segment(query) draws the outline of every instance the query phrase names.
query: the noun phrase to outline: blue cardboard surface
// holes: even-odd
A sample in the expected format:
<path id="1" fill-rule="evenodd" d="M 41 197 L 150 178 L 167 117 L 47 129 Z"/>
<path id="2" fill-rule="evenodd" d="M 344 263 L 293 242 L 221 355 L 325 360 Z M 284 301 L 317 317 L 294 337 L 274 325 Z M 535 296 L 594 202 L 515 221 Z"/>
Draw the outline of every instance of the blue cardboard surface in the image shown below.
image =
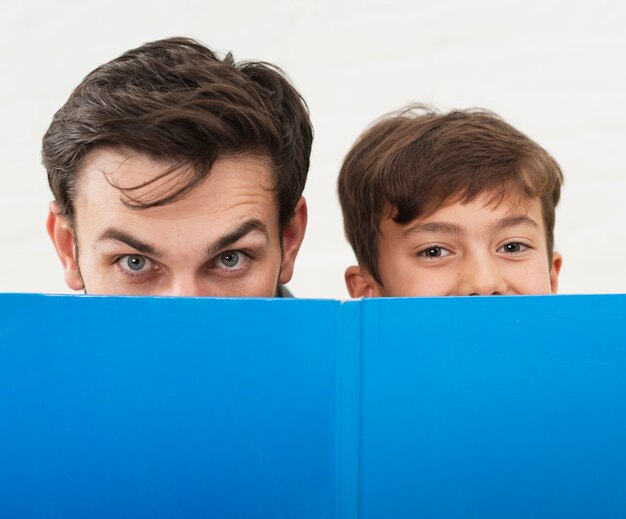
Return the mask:
<path id="1" fill-rule="evenodd" d="M 623 324 L 626 299 L 623 295 L 574 297 L 468 298 L 364 301 L 362 357 L 361 485 L 360 492 L 361 517 L 470 517 L 483 518 L 626 517 L 626 330 Z"/>
<path id="2" fill-rule="evenodd" d="M 626 329 L 623 324 L 626 296 L 584 296 L 337 301 L 134 298 L 0 294 L 0 517 L 288 517 L 292 518 L 465 517 L 626 517 Z"/>
<path id="3" fill-rule="evenodd" d="M 313 301 L 211 300 L 21 296 L 0 296 L 0 517 L 332 517 L 334 504 L 334 364 L 336 305 Z"/>

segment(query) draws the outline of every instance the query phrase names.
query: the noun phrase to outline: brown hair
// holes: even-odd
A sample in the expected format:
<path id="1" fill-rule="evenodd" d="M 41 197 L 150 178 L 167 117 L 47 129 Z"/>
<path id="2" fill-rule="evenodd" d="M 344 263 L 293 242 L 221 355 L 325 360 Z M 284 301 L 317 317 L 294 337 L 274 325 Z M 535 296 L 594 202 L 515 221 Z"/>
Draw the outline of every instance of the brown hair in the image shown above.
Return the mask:
<path id="1" fill-rule="evenodd" d="M 156 199 L 138 200 L 132 196 L 132 190 L 143 186 L 121 189 L 125 203 L 138 209 L 168 204 L 187 195 L 210 173 L 211 166 L 220 155 L 243 153 L 266 155 L 272 160 L 281 229 L 289 221 L 304 188 L 308 171 L 313 134 L 307 105 L 279 68 L 263 62 L 235 62 L 230 53 L 221 59 L 212 51 L 198 42 L 187 38 L 172 38 L 153 42 L 129 51 L 92 71 L 73 92 L 66 103 L 55 115 L 43 139 L 42 156 L 51 189 L 63 213 L 72 223 L 74 214 L 73 203 L 82 163 L 88 152 L 101 147 L 130 150 L 167 163 L 172 166 L 152 183 L 182 169 L 184 173 L 165 194 Z"/>
<path id="2" fill-rule="evenodd" d="M 458 202 L 467 203 L 486 193 L 491 196 L 491 203 L 499 204 L 505 196 L 514 195 L 519 202 L 536 198 L 540 199 L 546 232 L 547 246 L 551 260 L 556 206 L 559 200 L 563 176 L 558 164 L 545 150 L 494 114 L 483 110 L 453 111 L 443 115 L 426 106 L 416 105 L 383 117 L 362 134 L 347 155 L 339 174 L 338 187 L 346 234 L 360 264 L 382 285 L 378 268 L 377 240 L 381 219 L 389 217 L 399 224 L 405 224 L 419 217 L 427 216 L 446 204 Z"/>

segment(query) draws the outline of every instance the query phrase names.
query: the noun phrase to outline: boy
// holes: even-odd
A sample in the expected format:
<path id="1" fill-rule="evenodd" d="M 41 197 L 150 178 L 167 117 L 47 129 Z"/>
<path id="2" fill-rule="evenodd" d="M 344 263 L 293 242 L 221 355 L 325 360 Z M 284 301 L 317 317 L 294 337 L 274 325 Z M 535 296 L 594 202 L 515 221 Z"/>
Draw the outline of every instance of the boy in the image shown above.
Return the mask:
<path id="1" fill-rule="evenodd" d="M 492 113 L 477 110 L 459 111 L 442 114 L 417 106 L 382 118 L 363 134 L 348 153 L 339 175 L 338 186 L 346 233 L 360 265 L 348 267 L 344 277 L 351 297 L 541 294 L 556 293 L 562 256 L 553 251 L 555 212 L 563 179 L 559 166 L 545 150 Z"/>

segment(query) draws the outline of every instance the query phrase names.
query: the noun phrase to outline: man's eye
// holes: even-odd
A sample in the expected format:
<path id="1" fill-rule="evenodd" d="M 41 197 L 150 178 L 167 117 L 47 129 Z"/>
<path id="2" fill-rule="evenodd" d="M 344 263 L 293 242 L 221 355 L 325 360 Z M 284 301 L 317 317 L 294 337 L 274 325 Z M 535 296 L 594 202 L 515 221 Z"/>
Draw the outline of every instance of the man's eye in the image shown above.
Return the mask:
<path id="1" fill-rule="evenodd" d="M 519 242 L 511 242 L 502 246 L 498 251 L 498 252 L 510 254 L 514 254 L 523 252 L 529 249 L 529 246 Z"/>
<path id="2" fill-rule="evenodd" d="M 228 269 L 236 269 L 242 267 L 245 261 L 246 257 L 242 252 L 236 251 L 228 251 L 219 255 L 218 260 L 218 266 Z"/>
<path id="3" fill-rule="evenodd" d="M 146 272 L 152 268 L 153 264 L 149 259 L 142 255 L 133 254 L 131 255 L 122 256 L 118 261 L 118 263 L 122 269 L 130 274 L 138 274 Z"/>
<path id="4" fill-rule="evenodd" d="M 212 259 L 208 267 L 211 272 L 218 275 L 229 276 L 241 276 L 246 274 L 252 265 L 252 258 L 250 254 L 241 250 L 229 250 L 219 254 Z"/>
<path id="5" fill-rule="evenodd" d="M 421 251 L 418 255 L 428 258 L 439 258 L 448 256 L 452 253 L 448 249 L 438 246 L 431 246 Z"/>

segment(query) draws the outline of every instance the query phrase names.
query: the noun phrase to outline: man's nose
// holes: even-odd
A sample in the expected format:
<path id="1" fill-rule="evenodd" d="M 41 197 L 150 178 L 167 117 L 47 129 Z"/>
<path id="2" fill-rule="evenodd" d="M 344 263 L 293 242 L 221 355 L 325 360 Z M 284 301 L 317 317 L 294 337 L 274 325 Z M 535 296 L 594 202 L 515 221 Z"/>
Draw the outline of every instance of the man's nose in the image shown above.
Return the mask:
<path id="1" fill-rule="evenodd" d="M 163 295 L 182 297 L 190 297 L 211 296 L 210 290 L 198 279 L 193 276 L 186 276 L 173 279 L 167 290 Z"/>
<path id="2" fill-rule="evenodd" d="M 459 280 L 458 289 L 459 295 L 504 295 L 507 291 L 507 286 L 505 276 L 498 265 L 496 260 L 488 255 L 473 256 L 464 263 L 462 270 L 459 274 Z"/>

